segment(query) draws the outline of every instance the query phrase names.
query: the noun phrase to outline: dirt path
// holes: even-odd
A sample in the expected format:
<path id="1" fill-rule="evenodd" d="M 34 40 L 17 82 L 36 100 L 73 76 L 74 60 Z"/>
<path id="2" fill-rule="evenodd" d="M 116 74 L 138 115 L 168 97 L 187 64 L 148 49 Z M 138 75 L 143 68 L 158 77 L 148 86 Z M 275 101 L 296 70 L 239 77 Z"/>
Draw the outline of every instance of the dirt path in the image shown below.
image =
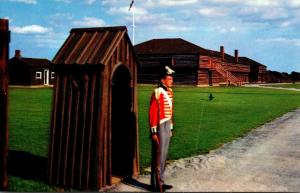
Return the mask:
<path id="1" fill-rule="evenodd" d="M 247 84 L 242 86 L 247 87 L 256 87 L 267 88 L 271 89 L 284 90 L 300 91 L 300 89 L 295 88 L 291 88 L 279 87 L 269 86 L 269 84 Z M 285 83 L 272 83 L 271 85 L 278 84 L 276 85 L 287 84 Z"/>
<path id="2" fill-rule="evenodd" d="M 167 166 L 166 173 L 166 181 L 175 187 L 170 191 L 188 192 L 191 191 L 291 191 L 296 192 L 300 190 L 300 109 L 288 113 L 283 116 L 252 131 L 246 137 L 238 139 L 230 143 L 226 144 L 222 147 L 207 154 L 178 160 Z M 135 187 L 131 185 L 120 184 L 109 191 L 146 191 Z M 149 184 L 149 175 L 145 175 L 135 179 L 140 183 L 144 184 Z"/>

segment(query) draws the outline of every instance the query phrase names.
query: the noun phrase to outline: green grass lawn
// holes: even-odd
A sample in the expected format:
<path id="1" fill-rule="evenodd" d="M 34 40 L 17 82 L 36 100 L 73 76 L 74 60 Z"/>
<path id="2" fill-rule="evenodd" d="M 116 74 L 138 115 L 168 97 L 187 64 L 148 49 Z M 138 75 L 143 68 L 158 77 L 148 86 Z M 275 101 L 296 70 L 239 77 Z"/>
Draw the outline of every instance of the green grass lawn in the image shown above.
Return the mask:
<path id="1" fill-rule="evenodd" d="M 288 88 L 293 88 L 300 89 L 300 83 L 290 84 L 286 83 L 288 84 L 271 84 L 266 86 L 270 86 L 273 87 Z"/>
<path id="2" fill-rule="evenodd" d="M 9 124 L 9 148 L 15 150 L 25 151 L 37 155 L 46 157 L 47 153 L 49 134 L 49 126 L 51 114 L 52 88 L 43 88 L 39 89 L 25 88 L 9 88 L 9 116 L 8 120 Z"/>
<path id="3" fill-rule="evenodd" d="M 285 113 L 300 107 L 300 93 L 293 91 L 275 90 L 260 88 L 249 88 L 237 87 L 233 88 L 225 87 L 207 87 L 203 88 L 189 87 L 174 87 L 175 101 L 175 134 L 172 140 L 170 149 L 169 158 L 172 160 L 193 155 L 206 153 L 213 149 L 217 148 L 221 145 L 245 134 L 252 129 Z M 12 150 L 18 150 L 28 152 L 35 155 L 46 157 L 49 138 L 49 131 L 52 91 L 50 88 L 44 89 L 24 89 L 10 88 L 9 93 L 9 148 Z M 138 86 L 138 91 L 140 143 L 140 161 L 142 169 L 150 165 L 150 143 L 148 121 L 148 109 L 149 101 L 153 86 Z M 41 182 L 24 180 L 10 175 L 10 191 L 53 191 L 53 188 L 47 186 Z M 210 93 L 215 97 L 212 101 L 207 100 Z"/>
<path id="4" fill-rule="evenodd" d="M 9 97 L 8 110 L 9 116 L 8 120 L 9 132 L 9 149 L 12 150 L 23 151 L 38 156 L 47 157 L 49 137 L 49 126 L 51 114 L 52 90 L 51 88 L 42 88 L 38 89 L 26 88 L 9 88 Z M 55 191 L 55 188 L 51 188 L 41 181 L 28 180 L 13 176 L 9 176 L 9 191 Z M 24 164 L 23 162 L 18 164 Z"/>
<path id="5" fill-rule="evenodd" d="M 175 134 L 170 148 L 169 159 L 176 159 L 202 153 L 206 153 L 213 149 L 217 148 L 223 144 L 243 135 L 252 129 L 283 114 L 296 108 L 300 107 L 300 93 L 291 91 L 263 89 L 264 88 L 247 88 L 209 87 L 203 88 L 185 87 L 174 88 L 175 102 Z M 150 161 L 150 151 L 147 116 L 149 95 L 152 93 L 152 87 L 139 87 L 139 117 L 141 166 L 149 165 Z M 215 98 L 211 101 L 208 100 L 208 97 L 211 92 Z M 289 101 L 288 104 L 283 101 Z"/>

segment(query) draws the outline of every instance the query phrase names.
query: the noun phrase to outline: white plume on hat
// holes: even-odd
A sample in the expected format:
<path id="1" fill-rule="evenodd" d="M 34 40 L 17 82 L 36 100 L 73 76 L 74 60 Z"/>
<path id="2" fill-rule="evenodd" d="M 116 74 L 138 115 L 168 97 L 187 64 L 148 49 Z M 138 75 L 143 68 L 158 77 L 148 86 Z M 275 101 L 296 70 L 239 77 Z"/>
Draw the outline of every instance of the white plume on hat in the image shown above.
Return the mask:
<path id="1" fill-rule="evenodd" d="M 176 72 L 169 67 L 170 66 L 165 66 L 166 72 L 168 75 L 175 73 Z"/>

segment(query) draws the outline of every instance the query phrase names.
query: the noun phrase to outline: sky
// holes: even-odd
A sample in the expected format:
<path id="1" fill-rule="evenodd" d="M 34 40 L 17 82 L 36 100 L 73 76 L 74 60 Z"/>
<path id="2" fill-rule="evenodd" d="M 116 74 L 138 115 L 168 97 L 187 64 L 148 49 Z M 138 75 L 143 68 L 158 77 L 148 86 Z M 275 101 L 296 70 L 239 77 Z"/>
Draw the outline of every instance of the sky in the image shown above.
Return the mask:
<path id="1" fill-rule="evenodd" d="M 268 70 L 283 72 L 300 71 L 300 0 L 134 0 L 134 5 L 129 11 L 129 6 L 132 0 L 0 0 L 0 18 L 9 19 L 9 27 L 11 32 L 10 57 L 14 56 L 14 49 L 20 49 L 23 57 L 44 58 L 52 60 L 68 36 L 71 28 L 119 26 L 126 26 L 132 42 L 132 12 L 135 12 L 135 36 L 134 41 L 135 45 L 152 39 L 165 38 L 181 38 L 207 49 L 219 51 L 222 44 L 227 54 L 234 55 L 234 49 L 239 49 L 239 56 L 245 56 L 267 66 Z"/>

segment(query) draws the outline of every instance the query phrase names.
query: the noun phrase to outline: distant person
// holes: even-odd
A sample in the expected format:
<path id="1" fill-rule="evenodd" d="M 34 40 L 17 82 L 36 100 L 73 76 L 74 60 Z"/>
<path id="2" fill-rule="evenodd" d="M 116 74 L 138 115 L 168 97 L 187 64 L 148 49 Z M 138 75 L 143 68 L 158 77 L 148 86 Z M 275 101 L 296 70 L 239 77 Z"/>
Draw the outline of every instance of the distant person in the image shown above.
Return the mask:
<path id="1" fill-rule="evenodd" d="M 167 185 L 165 182 L 165 178 L 164 174 L 166 161 L 171 137 L 172 137 L 173 127 L 173 107 L 174 109 L 173 100 L 173 92 L 171 88 L 173 85 L 173 76 L 175 72 L 170 66 L 166 65 L 167 66 L 163 66 L 159 73 L 160 82 L 158 86 L 154 91 L 151 97 L 149 112 L 150 134 L 151 132 L 152 146 L 151 181 L 151 185 L 152 191 L 162 192 L 168 189 L 172 189 L 172 185 Z"/>

